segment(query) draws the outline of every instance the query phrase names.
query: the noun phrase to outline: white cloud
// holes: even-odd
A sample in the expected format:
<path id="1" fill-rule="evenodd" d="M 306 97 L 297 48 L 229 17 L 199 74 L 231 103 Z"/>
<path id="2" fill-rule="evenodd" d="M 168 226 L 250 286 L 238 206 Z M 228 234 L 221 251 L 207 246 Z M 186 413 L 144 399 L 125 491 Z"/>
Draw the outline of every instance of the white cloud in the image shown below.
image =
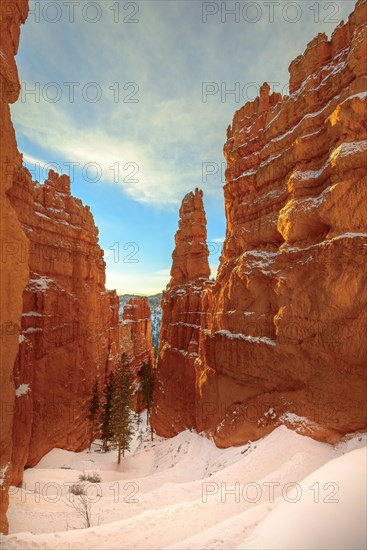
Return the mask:
<path id="1" fill-rule="evenodd" d="M 44 166 L 47 164 L 46 161 L 34 157 L 26 153 L 23 153 L 23 161 L 32 165 L 37 165 Z"/>
<path id="2" fill-rule="evenodd" d="M 225 237 L 220 237 L 216 238 L 213 238 L 208 241 L 218 243 L 223 243 L 225 241 Z"/>
<path id="3" fill-rule="evenodd" d="M 168 129 L 169 124 L 153 117 L 150 140 L 143 139 L 139 140 L 123 135 L 112 135 L 100 125 L 89 127 L 80 127 L 67 110 L 47 103 L 35 103 L 31 101 L 26 105 L 19 103 L 13 106 L 13 118 L 19 135 L 24 136 L 34 144 L 44 148 L 46 143 L 51 155 L 55 155 L 54 159 L 49 158 L 47 162 L 54 162 L 56 157 L 62 159 L 61 167 L 66 174 L 70 169 L 67 163 L 75 162 L 85 169 L 84 175 L 88 182 L 98 176 L 102 185 L 107 183 L 118 186 L 136 201 L 153 204 L 179 204 L 183 196 L 195 186 L 204 187 L 201 183 L 202 173 L 202 162 L 198 155 L 185 163 L 183 157 L 178 151 L 183 149 L 183 144 L 174 144 L 174 136 Z M 195 143 L 193 118 L 195 118 L 195 112 L 189 116 L 181 113 L 188 109 L 179 103 L 170 113 L 170 117 L 176 118 L 180 135 L 186 135 L 185 140 L 190 141 L 190 148 Z M 207 193 L 222 193 L 220 185 L 216 187 L 207 182 Z M 40 161 L 25 152 L 24 159 L 33 164 Z M 135 125 L 140 126 L 143 122 L 137 120 Z M 38 120 L 46 120 L 46 124 L 40 124 Z M 145 133 L 141 127 L 141 137 Z"/>

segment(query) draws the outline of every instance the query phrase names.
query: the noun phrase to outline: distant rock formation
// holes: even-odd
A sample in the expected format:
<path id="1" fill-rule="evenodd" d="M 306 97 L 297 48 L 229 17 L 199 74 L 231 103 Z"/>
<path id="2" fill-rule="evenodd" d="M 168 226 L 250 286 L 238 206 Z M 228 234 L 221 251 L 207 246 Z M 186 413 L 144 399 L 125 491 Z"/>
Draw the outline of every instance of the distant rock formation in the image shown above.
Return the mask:
<path id="1" fill-rule="evenodd" d="M 338 25 L 329 42 L 325 34 L 319 34 L 290 66 L 290 95 L 270 94 L 269 84 L 262 85 L 260 96 L 237 111 L 228 130 L 224 152 L 227 164 L 224 192 L 227 223 L 226 237 L 215 284 L 197 288 L 186 283 L 189 274 L 207 274 L 202 257 L 193 268 L 197 250 L 188 233 L 184 257 L 191 258 L 189 270 L 181 256 L 181 238 L 176 236 L 176 250 L 173 256 L 172 280 L 164 296 L 158 376 L 162 388 L 158 394 L 154 423 L 158 433 L 170 436 L 189 426 L 211 434 L 218 446 L 230 446 L 259 438 L 283 423 L 302 433 L 324 441 L 334 442 L 346 433 L 366 428 L 366 317 L 367 305 L 365 270 L 367 249 L 366 104 L 366 1 L 359 0 L 347 23 Z M 189 358 L 192 351 L 199 354 L 195 360 Z"/>
<path id="2" fill-rule="evenodd" d="M 152 341 L 152 325 L 150 308 L 147 298 L 143 297 L 131 298 L 124 308 L 122 318 L 119 327 L 119 333 L 120 349 L 125 352 L 130 362 L 132 370 L 137 374 L 139 373 L 142 363 L 149 360 L 154 364 L 154 351 Z"/>
<path id="3" fill-rule="evenodd" d="M 152 325 L 152 343 L 154 350 L 154 355 L 157 356 L 158 352 L 159 345 L 160 329 L 161 324 L 162 312 L 160 305 L 162 296 L 162 293 L 156 293 L 158 294 L 147 296 L 145 297 L 148 302 L 150 309 L 150 314 Z M 120 305 L 119 309 L 120 319 L 123 315 L 124 307 L 132 298 L 141 298 L 141 296 L 129 294 L 119 295 L 119 299 Z"/>
<path id="4" fill-rule="evenodd" d="M 159 434 L 168 437 L 173 435 L 185 428 L 192 428 L 196 426 L 195 411 L 197 395 L 195 388 L 196 382 L 195 365 L 199 349 L 199 334 L 201 327 L 201 297 L 203 290 L 212 284 L 209 279 L 210 271 L 208 260 L 209 253 L 206 242 L 206 220 L 201 190 L 196 189 L 194 193 L 189 193 L 184 197 L 180 211 L 179 228 L 175 236 L 175 249 L 172 255 L 173 261 L 171 272 L 171 279 L 162 297 L 162 318 L 159 353 L 157 363 L 156 407 L 152 414 L 152 421 Z"/>

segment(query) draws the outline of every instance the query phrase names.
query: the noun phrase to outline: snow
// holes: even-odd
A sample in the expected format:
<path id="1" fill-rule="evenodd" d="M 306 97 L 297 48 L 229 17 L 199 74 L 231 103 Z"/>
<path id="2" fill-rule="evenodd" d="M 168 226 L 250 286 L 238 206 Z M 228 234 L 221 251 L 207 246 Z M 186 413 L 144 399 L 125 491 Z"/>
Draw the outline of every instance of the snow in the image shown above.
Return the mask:
<path id="1" fill-rule="evenodd" d="M 308 419 L 306 417 L 302 417 L 294 413 L 290 413 L 288 412 L 281 415 L 280 420 L 286 422 L 287 422 L 293 425 L 298 425 L 296 424 L 302 423 L 306 424 L 308 423 Z"/>
<path id="2" fill-rule="evenodd" d="M 35 210 L 35 214 L 40 217 L 47 219 L 51 221 L 53 221 L 53 219 L 46 215 L 40 212 L 36 211 Z"/>
<path id="3" fill-rule="evenodd" d="M 367 98 L 367 91 L 363 92 L 362 92 L 354 94 L 346 98 L 341 104 L 342 105 L 347 102 L 351 100 L 351 99 L 358 98 L 362 100 L 363 99 Z"/>
<path id="4" fill-rule="evenodd" d="M 0 488 L 3 484 L 3 482 L 6 476 L 6 474 L 9 468 L 9 461 L 4 467 L 0 468 Z"/>
<path id="5" fill-rule="evenodd" d="M 31 391 L 29 384 L 24 384 L 23 382 L 15 391 L 16 397 L 19 397 L 26 394 Z"/>
<path id="6" fill-rule="evenodd" d="M 218 449 L 212 441 L 194 432 L 185 431 L 168 440 L 157 437 L 151 443 L 147 431 L 141 443 L 135 438 L 131 452 L 126 454 L 119 468 L 116 463 L 116 451 L 98 452 L 98 442 L 93 445 L 92 452 L 76 453 L 59 449 L 49 452 L 36 467 L 25 470 L 23 489 L 11 488 L 9 513 L 10 534 L 1 540 L 3 550 L 51 549 L 106 550 L 131 549 L 199 549 L 262 548 L 315 548 L 310 544 L 314 532 L 323 545 L 319 548 L 361 548 L 364 543 L 364 511 L 362 497 L 365 488 L 360 460 L 366 441 L 366 435 L 356 434 L 335 447 L 301 436 L 282 425 L 264 438 L 239 447 Z M 85 529 L 72 509 L 66 505 L 69 484 L 77 482 L 79 473 L 98 471 L 102 479 L 94 491 L 90 491 L 92 503 L 92 527 Z M 326 482 L 339 484 L 338 503 L 325 503 L 325 497 L 330 496 L 333 486 L 325 488 Z M 320 503 L 313 503 L 314 491 L 309 488 L 319 482 Z M 289 502 L 297 490 L 302 492 L 302 498 L 296 503 Z M 335 530 L 346 534 L 334 538 Z M 270 407 L 267 414 L 272 415 L 275 411 Z"/>
<path id="7" fill-rule="evenodd" d="M 40 217 L 56 223 L 59 223 L 64 225 L 69 226 L 75 229 L 81 229 L 81 227 L 73 224 L 65 220 L 56 218 L 54 217 L 47 216 L 47 215 L 41 212 L 35 210 L 35 214 Z M 48 208 L 48 210 L 52 210 L 57 213 L 57 210 L 50 208 Z M 59 194 L 65 195 L 66 194 L 58 192 L 60 193 Z"/>
<path id="8" fill-rule="evenodd" d="M 345 157 L 351 154 L 362 153 L 367 152 L 367 140 L 362 140 L 358 142 L 347 142 L 343 143 L 333 150 L 328 158 L 322 167 L 316 170 L 311 170 L 301 171 L 297 170 L 293 172 L 291 178 L 297 180 L 307 180 L 316 179 L 339 157 Z"/>
<path id="9" fill-rule="evenodd" d="M 288 493 L 288 500 L 282 500 L 276 508 L 254 531 L 247 541 L 240 545 L 239 549 L 282 549 L 329 550 L 366 549 L 366 519 L 367 515 L 366 496 L 366 461 L 367 457 L 366 448 L 360 448 L 331 461 L 306 477 L 299 486 Z"/>
<path id="10" fill-rule="evenodd" d="M 169 326 L 182 326 L 191 327 L 199 329 L 201 328 L 201 325 L 199 325 L 191 323 L 182 322 L 178 321 L 180 322 L 169 323 Z"/>
<path id="11" fill-rule="evenodd" d="M 247 341 L 251 343 L 263 343 L 269 345 L 275 346 L 275 342 L 269 338 L 267 337 L 258 337 L 248 336 L 241 333 L 234 333 L 228 330 L 220 330 L 215 332 L 215 334 L 218 334 L 226 337 L 230 339 L 238 339 Z"/>
<path id="12" fill-rule="evenodd" d="M 359 153 L 363 153 L 367 151 L 367 140 L 360 140 L 362 141 L 354 142 L 349 142 L 343 143 L 340 147 L 340 156 L 347 156 L 351 154 Z"/>
<path id="13" fill-rule="evenodd" d="M 319 110 L 315 112 L 304 115 L 302 119 L 298 123 L 292 127 L 286 132 L 270 140 L 267 148 L 271 143 L 280 141 L 295 133 L 295 132 L 303 122 L 306 119 L 313 118 L 319 115 L 329 107 L 332 102 L 337 100 L 341 96 L 335 96 L 325 105 Z M 341 105 L 357 97 L 362 100 L 367 97 L 367 92 L 359 92 L 361 93 L 354 94 L 346 98 L 342 101 Z M 270 121 L 265 129 L 265 131 L 270 127 L 282 111 L 279 111 L 275 117 Z M 298 95 L 303 87 L 306 83 L 308 79 L 302 84 L 301 89 L 297 90 L 295 94 Z M 301 136 L 300 139 L 304 139 L 304 138 L 314 134 L 310 134 L 305 136 Z M 330 76 L 329 74 L 327 78 Z M 319 132 L 313 132 L 318 133 Z"/>
<path id="14" fill-rule="evenodd" d="M 28 284 L 30 286 L 34 286 L 37 291 L 46 291 L 49 287 L 50 283 L 52 283 L 54 279 L 51 279 L 45 276 L 41 276 L 35 279 L 29 279 Z"/>

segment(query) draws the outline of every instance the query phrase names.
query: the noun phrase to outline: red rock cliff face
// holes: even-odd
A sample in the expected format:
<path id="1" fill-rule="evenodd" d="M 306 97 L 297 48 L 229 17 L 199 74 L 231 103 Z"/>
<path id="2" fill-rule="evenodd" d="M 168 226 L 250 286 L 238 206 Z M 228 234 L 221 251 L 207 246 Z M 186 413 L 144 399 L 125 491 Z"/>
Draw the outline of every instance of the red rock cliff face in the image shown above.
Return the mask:
<path id="1" fill-rule="evenodd" d="M 23 467 L 35 465 L 44 454 L 54 447 L 76 450 L 84 448 L 88 442 L 88 427 L 86 412 L 95 378 L 103 385 L 108 371 L 114 367 L 118 353 L 118 299 L 115 292 L 106 291 L 103 253 L 98 244 L 98 232 L 89 208 L 70 194 L 69 176 L 59 176 L 51 170 L 44 185 L 33 182 L 26 168 L 21 168 L 16 175 L 10 196 L 11 201 L 29 241 L 28 261 L 30 274 L 23 296 L 23 309 L 19 352 L 14 368 L 14 382 L 17 394 L 13 430 L 13 464 L 12 481 L 14 485 L 21 482 Z"/>
<path id="2" fill-rule="evenodd" d="M 12 409 L 15 397 L 15 392 L 12 376 L 13 367 L 18 349 L 22 304 L 22 294 L 28 275 L 28 265 L 22 259 L 27 253 L 27 241 L 16 214 L 10 204 L 7 194 L 13 184 L 13 174 L 21 165 L 21 156 L 17 149 L 15 134 L 11 121 L 9 105 L 17 100 L 20 90 L 17 68 L 14 58 L 18 48 L 20 31 L 20 25 L 25 22 L 28 11 L 28 0 L 15 0 L 11 3 L 7 2 L 0 3 L 0 118 L 1 122 L 0 137 L 0 203 L 1 207 L 0 220 L 1 283 L 0 288 L 1 297 L 0 322 L 0 382 L 2 398 L 0 441 L 0 532 L 7 532 L 8 526 L 5 514 L 8 504 L 7 492 L 10 480 L 10 467 L 12 448 Z"/>
<path id="3" fill-rule="evenodd" d="M 146 298 L 143 297 L 139 298 L 133 298 L 125 305 L 122 318 L 119 327 L 119 344 L 121 351 L 126 354 L 130 362 L 131 368 L 137 377 L 140 370 L 142 363 L 150 360 L 154 366 L 154 350 L 152 342 L 152 329 L 151 314 L 149 304 Z"/>
<path id="4" fill-rule="evenodd" d="M 228 446 L 259 438 L 281 423 L 319 439 L 334 442 L 347 432 L 366 428 L 366 286 L 364 266 L 367 252 L 366 155 L 366 2 L 359 1 L 346 24 L 339 25 L 329 42 L 322 33 L 308 45 L 306 52 L 290 64 L 290 96 L 269 95 L 269 86 L 264 83 L 259 97 L 236 112 L 232 124 L 228 129 L 224 153 L 227 161 L 226 182 L 224 189 L 227 224 L 226 238 L 215 285 L 203 291 L 200 309 L 204 312 L 199 331 L 199 355 L 196 361 L 196 390 L 186 398 L 187 413 L 195 427 L 212 435 L 219 446 Z M 181 329 L 171 326 L 172 305 L 163 317 L 161 350 L 177 338 Z M 159 414 L 164 397 L 158 396 L 157 428 L 170 423 L 166 408 Z M 193 386 L 193 368 L 177 386 L 175 398 L 180 399 L 181 389 L 190 379 L 190 393 Z M 165 366 L 166 373 L 176 372 L 175 357 L 170 357 Z M 187 427 L 186 421 L 175 424 L 176 431 Z M 186 341 L 181 347 L 186 354 L 189 345 Z"/>
<path id="5" fill-rule="evenodd" d="M 22 156 L 18 151 L 8 103 L 16 102 L 20 88 L 14 57 L 18 49 L 20 24 L 25 22 L 28 11 L 28 0 L 15 0 L 0 4 L 0 79 L 1 145 L 0 149 L 1 171 L 1 226 L 1 363 L 0 376 L 2 399 L 0 442 L 0 475 L 1 485 L 0 531 L 7 532 L 8 485 L 20 483 L 24 466 L 33 466 L 47 452 L 55 446 L 77 451 L 88 444 L 88 427 L 85 418 L 93 381 L 98 377 L 101 387 L 125 345 L 133 360 L 152 353 L 151 336 L 145 310 L 138 314 L 137 330 L 130 330 L 121 343 L 118 313 L 119 302 L 115 292 L 106 291 L 103 253 L 98 244 L 98 232 L 89 208 L 70 195 L 70 178 L 50 172 L 44 185 L 32 181 L 30 174 L 22 165 Z"/>
<path id="6" fill-rule="evenodd" d="M 187 194 L 183 200 L 180 210 L 179 228 L 175 236 L 175 249 L 172 255 L 173 261 L 171 272 L 171 279 L 162 297 L 162 320 L 159 351 L 157 365 L 156 407 L 152 414 L 152 423 L 159 434 L 168 437 L 174 435 L 183 429 L 196 427 L 195 410 L 197 396 L 195 390 L 196 376 L 195 372 L 202 319 L 201 296 L 204 289 L 211 285 L 209 278 L 208 249 L 206 243 L 206 220 L 202 198 L 202 191 L 196 189 L 194 193 Z"/>

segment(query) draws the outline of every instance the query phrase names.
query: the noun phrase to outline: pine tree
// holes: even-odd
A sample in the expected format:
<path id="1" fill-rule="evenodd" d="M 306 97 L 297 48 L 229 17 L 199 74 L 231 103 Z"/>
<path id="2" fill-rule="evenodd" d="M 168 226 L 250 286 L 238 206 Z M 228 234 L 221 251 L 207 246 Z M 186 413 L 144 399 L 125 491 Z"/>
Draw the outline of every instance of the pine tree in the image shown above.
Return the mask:
<path id="1" fill-rule="evenodd" d="M 125 450 L 129 450 L 130 443 L 133 435 L 133 419 L 130 407 L 133 393 L 133 377 L 126 354 L 122 354 L 114 376 L 114 389 L 112 401 L 111 417 L 112 439 L 112 444 L 118 451 L 118 465 L 121 461 L 121 452 L 124 457 Z"/>
<path id="2" fill-rule="evenodd" d="M 108 443 L 112 437 L 111 416 L 112 402 L 114 390 L 114 375 L 111 371 L 108 382 L 104 390 L 104 398 L 102 406 L 101 425 L 101 435 L 103 442 L 103 446 L 105 453 L 108 449 Z"/>
<path id="3" fill-rule="evenodd" d="M 90 436 L 89 451 L 90 449 L 95 436 L 96 432 L 99 427 L 100 398 L 99 391 L 99 386 L 97 377 L 93 386 L 91 399 L 89 407 L 89 424 Z"/>
<path id="4" fill-rule="evenodd" d="M 150 419 L 150 413 L 152 405 L 153 400 L 154 388 L 154 377 L 152 364 L 150 357 L 148 362 L 143 362 L 141 372 L 141 379 L 140 386 L 142 395 L 147 411 L 147 422 L 150 426 L 151 436 L 151 440 L 153 440 L 153 430 Z"/>

